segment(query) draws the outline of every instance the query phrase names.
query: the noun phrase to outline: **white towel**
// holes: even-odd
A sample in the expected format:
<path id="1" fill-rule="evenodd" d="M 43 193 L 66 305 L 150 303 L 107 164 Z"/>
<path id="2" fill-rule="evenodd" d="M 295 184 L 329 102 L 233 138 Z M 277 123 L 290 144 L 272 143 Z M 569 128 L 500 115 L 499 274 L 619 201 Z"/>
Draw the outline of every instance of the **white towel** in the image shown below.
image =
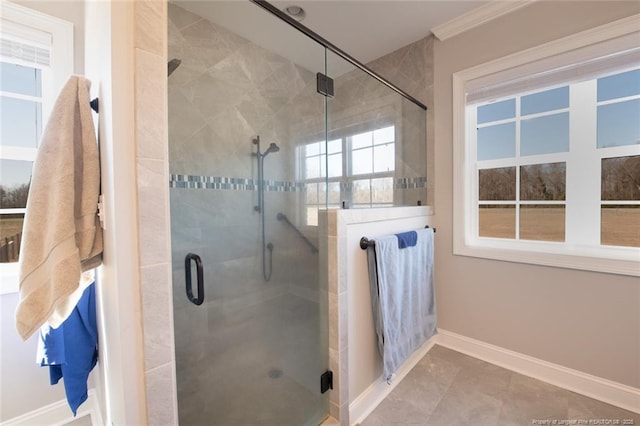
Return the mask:
<path id="1" fill-rule="evenodd" d="M 58 97 L 42 137 L 35 162 L 28 198 L 21 245 L 19 284 L 20 300 L 16 312 L 16 329 L 25 340 L 47 322 L 56 329 L 72 311 L 84 290 L 92 281 L 91 274 L 80 274 L 96 267 L 101 263 L 102 243 L 102 233 L 97 212 L 100 182 L 99 156 L 89 102 L 90 81 L 80 76 L 71 76 Z"/>
<path id="2" fill-rule="evenodd" d="M 383 362 L 384 379 L 391 382 L 392 376 L 411 354 L 436 333 L 436 315 L 433 282 L 433 229 L 429 228 L 416 231 L 417 235 L 416 245 L 399 249 L 399 240 L 396 234 L 375 239 L 375 248 L 368 248 L 369 273 L 374 323 L 378 339 L 378 346 Z"/>

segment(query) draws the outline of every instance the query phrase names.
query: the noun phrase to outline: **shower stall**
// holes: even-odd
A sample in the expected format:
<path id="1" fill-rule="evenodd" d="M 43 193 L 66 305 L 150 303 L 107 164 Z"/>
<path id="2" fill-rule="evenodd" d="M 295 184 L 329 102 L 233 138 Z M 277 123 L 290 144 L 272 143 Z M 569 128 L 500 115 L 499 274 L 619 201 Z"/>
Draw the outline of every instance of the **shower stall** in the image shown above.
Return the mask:
<path id="1" fill-rule="evenodd" d="M 425 200 L 426 118 L 424 106 L 352 62 L 350 57 L 309 32 L 297 30 L 265 2 L 211 1 L 170 1 L 168 8 L 169 157 L 174 319 L 179 421 L 186 425 L 318 425 L 330 414 L 329 345 L 334 336 L 329 314 L 330 310 L 326 257 L 321 253 L 327 229 L 320 212 L 330 208 L 384 207 L 421 204 Z"/>

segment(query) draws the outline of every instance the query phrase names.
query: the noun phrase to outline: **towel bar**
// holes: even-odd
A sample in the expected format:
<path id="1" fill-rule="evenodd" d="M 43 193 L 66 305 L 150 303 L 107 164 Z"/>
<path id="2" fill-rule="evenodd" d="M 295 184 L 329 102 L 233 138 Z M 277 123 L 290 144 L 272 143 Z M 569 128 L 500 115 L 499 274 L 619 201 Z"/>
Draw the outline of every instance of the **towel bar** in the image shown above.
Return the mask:
<path id="1" fill-rule="evenodd" d="M 366 237 L 362 237 L 359 244 L 361 249 L 365 250 L 369 247 L 374 247 L 375 245 L 375 240 L 370 240 Z M 436 228 L 433 228 L 434 233 L 436 232 Z M 428 225 L 424 227 L 426 228 L 430 228 Z"/>

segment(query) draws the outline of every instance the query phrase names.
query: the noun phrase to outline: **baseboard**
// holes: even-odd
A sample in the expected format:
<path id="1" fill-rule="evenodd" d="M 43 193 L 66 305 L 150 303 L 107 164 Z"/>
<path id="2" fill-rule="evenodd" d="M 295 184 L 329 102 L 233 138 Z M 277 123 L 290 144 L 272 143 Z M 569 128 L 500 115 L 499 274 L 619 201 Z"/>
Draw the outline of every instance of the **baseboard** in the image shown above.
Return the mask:
<path id="1" fill-rule="evenodd" d="M 65 399 L 48 405 L 0 423 L 0 426 L 33 426 L 40 425 L 63 426 L 79 418 L 90 415 L 92 425 L 98 426 L 103 424 L 102 417 L 94 388 L 88 391 L 88 398 L 78 409 L 75 419 Z"/>
<path id="2" fill-rule="evenodd" d="M 516 372 L 557 386 L 636 413 L 640 413 L 640 389 L 635 388 L 575 370 L 512 351 L 477 340 L 444 330 L 438 328 L 438 334 L 430 339 L 408 359 L 398 371 L 395 379 L 390 386 L 381 378 L 373 383 L 352 402 L 349 407 L 351 425 L 358 425 L 371 413 L 435 344 L 457 351 Z"/>
<path id="3" fill-rule="evenodd" d="M 390 385 L 381 377 L 373 383 L 352 402 L 349 406 L 349 417 L 352 425 L 359 425 L 391 392 L 436 343 L 437 339 L 437 335 L 435 335 L 414 352 L 398 370 Z"/>
<path id="4" fill-rule="evenodd" d="M 439 329 L 439 333 L 436 337 L 436 344 L 471 356 L 522 374 L 607 403 L 640 414 L 640 389 L 635 388 L 565 367 L 522 354 L 444 330 Z"/>

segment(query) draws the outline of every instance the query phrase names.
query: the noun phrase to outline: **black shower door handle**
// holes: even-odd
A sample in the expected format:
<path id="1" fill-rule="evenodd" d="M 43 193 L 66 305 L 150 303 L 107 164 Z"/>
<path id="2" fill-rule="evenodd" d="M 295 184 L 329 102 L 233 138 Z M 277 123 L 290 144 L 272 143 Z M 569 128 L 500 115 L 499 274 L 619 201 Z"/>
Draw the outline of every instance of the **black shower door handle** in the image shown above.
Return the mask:
<path id="1" fill-rule="evenodd" d="M 204 291 L 203 268 L 201 257 L 192 253 L 188 253 L 185 258 L 185 278 L 187 298 L 196 305 L 201 305 L 204 300 Z M 191 271 L 191 260 L 194 260 L 196 265 L 197 281 L 197 286 L 198 296 L 194 297 L 192 288 Z"/>

